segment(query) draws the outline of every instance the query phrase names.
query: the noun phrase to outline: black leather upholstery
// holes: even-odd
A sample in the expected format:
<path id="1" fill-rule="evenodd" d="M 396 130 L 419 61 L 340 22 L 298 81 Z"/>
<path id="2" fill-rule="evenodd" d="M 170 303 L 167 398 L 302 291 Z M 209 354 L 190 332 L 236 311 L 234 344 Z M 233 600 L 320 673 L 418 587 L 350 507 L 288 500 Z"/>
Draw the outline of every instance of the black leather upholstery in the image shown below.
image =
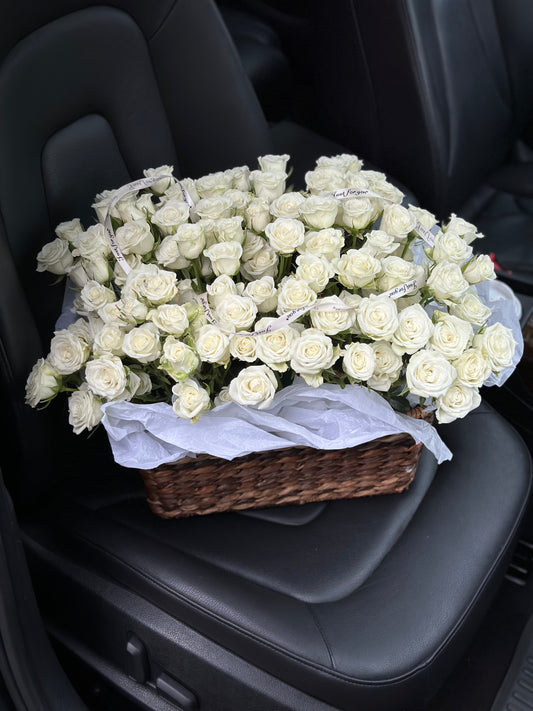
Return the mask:
<path id="1" fill-rule="evenodd" d="M 439 684 L 481 616 L 500 573 L 529 494 L 529 455 L 512 429 L 485 405 L 467 419 L 441 429 L 455 456 L 452 462 L 437 469 L 432 455 L 424 454 L 413 486 L 405 495 L 320 504 L 241 515 L 230 514 L 171 521 L 159 520 L 148 512 L 133 471 L 129 485 L 106 485 L 94 492 L 95 482 L 80 482 L 68 499 L 42 523 L 36 520 L 26 525 L 29 548 L 42 558 L 47 547 L 60 557 L 59 568 L 71 562 L 119 583 L 229 650 L 306 693 L 342 709 L 394 710 L 423 704 Z M 55 574 L 50 562 L 40 571 L 45 580 Z M 59 596 L 56 606 L 68 605 L 67 594 Z"/>
<path id="2" fill-rule="evenodd" d="M 355 149 L 367 148 L 367 156 L 412 187 L 423 205 L 444 219 L 453 211 L 480 225 L 487 238 L 482 249 L 495 252 L 501 264 L 519 272 L 524 258 L 529 269 L 533 262 L 533 243 L 531 239 L 532 202 L 523 199 L 525 188 L 515 186 L 533 181 L 532 164 L 516 166 L 514 150 L 519 139 L 531 142 L 533 122 L 533 59 L 532 44 L 533 11 L 531 3 L 518 0 L 385 0 L 379 4 L 369 0 L 351 0 L 330 13 L 324 3 L 314 2 L 316 26 L 323 39 L 316 56 L 320 86 L 327 100 L 320 103 L 329 125 L 339 139 Z M 493 172 L 505 165 L 506 180 L 492 180 Z M 531 275 L 516 273 L 515 278 L 532 284 Z M 339 112 L 336 97 L 342 93 L 343 110 Z"/>

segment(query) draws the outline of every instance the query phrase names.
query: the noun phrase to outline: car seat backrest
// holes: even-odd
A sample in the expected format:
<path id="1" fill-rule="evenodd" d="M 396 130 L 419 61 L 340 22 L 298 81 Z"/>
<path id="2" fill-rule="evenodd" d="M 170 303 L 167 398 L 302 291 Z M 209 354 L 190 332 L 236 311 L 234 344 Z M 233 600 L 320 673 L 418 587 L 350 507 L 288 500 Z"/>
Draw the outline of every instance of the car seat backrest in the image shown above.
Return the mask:
<path id="1" fill-rule="evenodd" d="M 174 165 L 177 174 L 196 176 L 202 173 L 254 161 L 256 156 L 269 151 L 267 125 L 228 35 L 211 0 L 170 0 L 154 4 L 139 0 L 123 2 L 124 8 L 78 2 L 36 3 L 23 0 L 5 11 L 0 34 L 0 50 L 5 52 L 0 63 L 0 232 L 2 259 L 0 263 L 2 394 L 10 404 L 2 416 L 12 434 L 10 458 L 40 462 L 30 475 L 39 483 L 22 487 L 36 495 L 50 476 L 51 452 L 59 455 L 55 429 L 47 432 L 49 415 L 31 412 L 23 403 L 25 378 L 38 356 L 45 356 L 62 300 L 62 287 L 50 288 L 53 276 L 36 273 L 36 254 L 44 243 L 53 239 L 55 225 L 78 216 L 86 228 L 94 221 L 90 206 L 96 193 L 142 176 L 143 169 L 164 164 Z"/>

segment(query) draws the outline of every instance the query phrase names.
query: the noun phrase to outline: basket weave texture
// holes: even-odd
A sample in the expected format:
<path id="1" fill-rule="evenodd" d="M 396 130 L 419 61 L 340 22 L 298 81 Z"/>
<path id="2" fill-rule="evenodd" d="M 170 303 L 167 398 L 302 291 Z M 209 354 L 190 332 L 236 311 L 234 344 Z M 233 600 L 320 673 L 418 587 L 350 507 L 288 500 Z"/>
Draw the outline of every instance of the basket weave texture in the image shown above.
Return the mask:
<path id="1" fill-rule="evenodd" d="M 404 491 L 413 480 L 423 444 L 415 443 L 410 435 L 403 433 L 382 437 L 352 448 L 337 450 L 319 450 L 308 447 L 293 447 L 254 453 L 229 461 L 206 454 L 147 470 L 140 470 L 145 485 L 148 503 L 153 513 L 164 519 L 238 510 L 394 493 Z M 433 414 L 425 412 L 420 408 L 414 408 L 407 415 L 432 422 Z"/>

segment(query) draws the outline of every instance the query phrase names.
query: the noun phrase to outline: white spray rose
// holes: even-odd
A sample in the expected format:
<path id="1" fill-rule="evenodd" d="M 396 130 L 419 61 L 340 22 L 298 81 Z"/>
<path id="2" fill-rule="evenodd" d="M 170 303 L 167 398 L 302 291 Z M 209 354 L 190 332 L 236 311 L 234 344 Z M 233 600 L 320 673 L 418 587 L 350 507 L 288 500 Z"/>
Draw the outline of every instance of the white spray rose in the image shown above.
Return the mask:
<path id="1" fill-rule="evenodd" d="M 107 212 L 118 190 L 104 190 L 96 196 L 95 203 L 91 204 L 97 215 L 97 218 L 100 223 L 104 222 Z M 121 218 L 115 206 L 110 211 L 110 216 L 117 219 Z"/>
<path id="2" fill-rule="evenodd" d="M 248 296 L 232 295 L 228 295 L 217 304 L 216 313 L 217 320 L 226 328 L 232 330 L 244 330 L 250 327 L 253 323 L 257 314 L 257 307 L 253 300 Z"/>
<path id="3" fill-rule="evenodd" d="M 69 221 L 61 222 L 55 229 L 56 236 L 72 244 L 74 244 L 79 234 L 81 234 L 84 230 L 79 218 L 75 218 Z"/>
<path id="4" fill-rule="evenodd" d="M 25 402 L 34 409 L 40 402 L 45 402 L 53 398 L 58 393 L 61 386 L 61 376 L 45 359 L 40 358 L 33 367 L 28 377 L 25 388 Z"/>
<path id="5" fill-rule="evenodd" d="M 420 222 L 423 228 L 429 231 L 433 227 L 437 224 L 437 221 L 435 215 L 428 211 L 422 208 L 411 205 L 409 205 L 408 208 L 409 213 L 413 216 L 414 220 Z"/>
<path id="6" fill-rule="evenodd" d="M 128 222 L 116 230 L 116 241 L 119 248 L 123 254 L 128 254 L 133 253 L 143 255 L 147 254 L 153 249 L 154 243 L 154 238 L 150 230 L 150 226 L 145 219 L 141 219 Z"/>
<path id="7" fill-rule="evenodd" d="M 361 197 L 351 197 L 343 201 L 342 206 L 342 224 L 351 229 L 361 230 L 365 229 L 368 225 L 376 219 L 377 215 L 376 205 L 369 198 Z"/>
<path id="8" fill-rule="evenodd" d="M 456 371 L 452 364 L 438 351 L 422 349 L 412 355 L 407 366 L 406 373 L 407 387 L 412 394 L 424 397 L 436 398 L 442 396 L 452 384 L 456 377 Z"/>
<path id="9" fill-rule="evenodd" d="M 391 379 L 391 383 L 398 378 L 403 364 L 401 356 L 395 352 L 389 341 L 374 341 L 370 345 L 374 353 L 375 361 L 375 368 L 374 375 L 379 376 L 386 375 Z"/>
<path id="10" fill-rule="evenodd" d="M 358 342 L 353 342 L 345 348 L 342 366 L 344 371 L 352 378 L 359 381 L 366 381 L 373 375 L 375 367 L 375 357 L 374 352 L 370 345 Z"/>
<path id="11" fill-rule="evenodd" d="M 412 214 L 405 208 L 397 204 L 392 204 L 385 207 L 383 211 L 380 228 L 389 234 L 394 236 L 399 239 L 405 239 L 409 233 L 413 230 L 415 221 Z"/>
<path id="12" fill-rule="evenodd" d="M 119 262 L 116 262 L 113 271 L 113 278 L 116 286 L 122 287 L 126 282 L 126 274 Z M 125 256 L 126 261 L 130 268 L 130 270 L 138 267 L 142 263 L 142 259 L 141 255 L 134 254 L 130 254 Z"/>
<path id="13" fill-rule="evenodd" d="M 90 354 L 90 348 L 85 338 L 79 336 L 65 329 L 54 332 L 55 334 L 51 341 L 48 359 L 51 366 L 61 375 L 67 375 L 78 371 L 84 364 L 87 360 Z"/>
<path id="14" fill-rule="evenodd" d="M 272 403 L 277 387 L 277 380 L 272 370 L 263 364 L 258 366 L 250 366 L 242 370 L 237 377 L 232 380 L 229 385 L 229 395 L 232 400 L 240 405 L 249 406 L 255 406 L 259 409 L 265 409 Z"/>
<path id="15" fill-rule="evenodd" d="M 122 291 L 122 296 L 134 296 L 141 301 L 156 306 L 169 302 L 173 299 L 177 292 L 177 278 L 175 273 L 160 269 L 156 264 L 142 264 L 137 268 L 132 270 L 127 276 L 125 285 Z"/>
<path id="16" fill-rule="evenodd" d="M 180 255 L 188 260 L 198 259 L 206 245 L 206 241 L 203 226 L 199 223 L 193 224 L 187 223 L 179 226 L 176 232 L 175 237 L 179 250 Z"/>
<path id="17" fill-rule="evenodd" d="M 307 200 L 300 192 L 288 192 L 290 193 L 285 193 L 271 203 L 269 208 L 270 212 L 274 217 L 281 218 L 299 218 L 299 207 Z"/>
<path id="18" fill-rule="evenodd" d="M 369 181 L 371 189 L 382 197 L 399 206 L 404 198 L 404 195 L 402 191 L 384 179 L 380 180 L 371 180 Z M 373 171 L 361 171 L 368 178 L 367 174 Z"/>
<path id="19" fill-rule="evenodd" d="M 245 235 L 245 240 L 243 244 L 243 248 L 242 261 L 245 262 L 251 259 L 263 248 L 268 244 L 261 236 L 247 229 Z"/>
<path id="20" fill-rule="evenodd" d="M 251 193 L 240 191 L 242 190 L 230 189 L 224 193 L 224 196 L 230 200 L 232 205 L 232 212 L 235 211 L 239 215 L 244 216 L 244 212 L 247 206 L 251 201 L 253 199 Z"/>
<path id="21" fill-rule="evenodd" d="M 147 317 L 162 331 L 176 336 L 180 336 L 188 329 L 189 321 L 187 311 L 182 305 L 174 304 L 164 304 L 148 312 Z"/>
<path id="22" fill-rule="evenodd" d="M 125 389 L 127 384 L 127 373 L 120 358 L 116 356 L 106 354 L 88 362 L 85 371 L 85 377 L 89 388 L 95 395 L 103 397 L 109 400 L 113 400 L 120 396 Z"/>
<path id="23" fill-rule="evenodd" d="M 232 204 L 231 200 L 224 196 L 216 196 L 218 197 L 207 198 L 203 198 L 195 205 L 195 211 L 198 216 L 204 219 L 218 220 L 219 219 L 231 217 Z"/>
<path id="24" fill-rule="evenodd" d="M 97 224 L 89 227 L 87 231 L 78 233 L 75 237 L 73 243 L 74 249 L 73 254 L 87 260 L 95 260 L 98 258 L 104 258 L 109 256 L 111 251 L 106 231 L 102 224 Z"/>
<path id="25" fill-rule="evenodd" d="M 96 281 L 102 284 L 107 283 L 112 278 L 113 274 L 108 261 L 103 256 L 89 260 L 82 260 L 82 264 L 88 278 Z"/>
<path id="26" fill-rule="evenodd" d="M 366 251 L 359 249 L 350 249 L 338 259 L 333 260 L 333 265 L 339 277 L 339 281 L 347 288 L 361 288 L 367 286 L 372 283 L 374 279 L 381 271 L 381 262 Z"/>
<path id="27" fill-rule="evenodd" d="M 479 406 L 481 402 L 481 398 L 476 388 L 469 387 L 456 381 L 442 396 L 437 399 L 437 407 L 436 416 L 438 421 L 442 423 L 449 423 L 459 418 L 463 418 L 470 412 Z"/>
<path id="28" fill-rule="evenodd" d="M 421 277 L 422 268 L 407 261 L 399 256 L 386 256 L 382 261 L 382 274 L 378 280 L 378 286 L 381 291 L 387 291 L 395 287 L 406 283 L 418 277 Z"/>
<path id="29" fill-rule="evenodd" d="M 52 242 L 46 243 L 37 255 L 37 272 L 47 271 L 53 274 L 59 275 L 63 275 L 68 273 L 74 261 L 73 256 L 69 248 L 69 243 L 62 238 L 55 238 Z"/>
<path id="30" fill-rule="evenodd" d="M 330 261 L 340 258 L 340 250 L 344 247 L 344 236 L 342 230 L 332 228 L 328 228 L 317 231 L 310 231 L 305 234 L 304 242 L 297 249 L 298 252 L 312 254 L 323 257 Z"/>
<path id="31" fill-rule="evenodd" d="M 345 186 L 344 173 L 344 169 L 340 169 L 332 166 L 322 165 L 311 171 L 308 171 L 305 175 L 305 179 L 307 190 L 313 194 L 321 194 L 334 191 Z"/>
<path id="32" fill-rule="evenodd" d="M 240 268 L 242 252 L 242 247 L 240 243 L 236 242 L 225 242 L 215 244 L 204 250 L 204 255 L 209 258 L 214 272 L 217 276 L 224 274 L 230 276 L 237 274 Z"/>
<path id="33" fill-rule="evenodd" d="M 247 193 L 250 189 L 250 179 L 249 181 L 250 170 L 248 166 L 239 166 L 226 171 L 226 174 L 231 176 L 232 180 L 232 186 L 233 188 Z"/>
<path id="34" fill-rule="evenodd" d="M 340 203 L 334 198 L 330 196 L 311 196 L 299 205 L 299 214 L 306 224 L 313 228 L 320 229 L 326 229 L 332 227 L 335 222 Z"/>
<path id="35" fill-rule="evenodd" d="M 434 267 L 427 281 L 427 285 L 436 298 L 441 301 L 445 301 L 449 300 L 458 301 L 469 288 L 469 284 L 463 276 L 461 269 L 457 264 L 450 262 L 441 262 Z"/>
<path id="36" fill-rule="evenodd" d="M 129 325 L 135 325 L 146 320 L 148 312 L 148 306 L 134 297 L 131 297 L 126 295 L 118 302 L 114 302 L 119 304 L 120 312 L 122 319 L 126 321 Z"/>
<path id="37" fill-rule="evenodd" d="M 124 337 L 122 345 L 125 354 L 143 363 L 151 362 L 159 358 L 161 353 L 160 334 L 156 325 L 150 322 L 146 322 L 128 332 Z"/>
<path id="38" fill-rule="evenodd" d="M 381 256 L 390 254 L 396 250 L 399 244 L 395 241 L 395 237 L 382 230 L 373 230 L 366 234 L 366 240 L 362 248 L 364 251 L 368 252 L 374 256 Z"/>
<path id="39" fill-rule="evenodd" d="M 436 320 L 433 333 L 430 340 L 431 346 L 442 353 L 446 357 L 451 360 L 458 358 L 461 353 L 470 345 L 473 337 L 473 330 L 470 323 L 452 315 L 443 312 L 435 311 L 434 316 Z"/>
<path id="40" fill-rule="evenodd" d="M 480 254 L 468 263 L 463 273 L 466 280 L 471 284 L 477 284 L 486 281 L 496 279 L 493 263 L 489 255 L 484 254 Z"/>
<path id="41" fill-rule="evenodd" d="M 266 313 L 273 311 L 277 308 L 277 289 L 273 277 L 269 276 L 265 276 L 260 279 L 249 282 L 246 286 L 244 293 L 251 298 L 257 306 L 259 312 Z"/>
<path id="42" fill-rule="evenodd" d="M 316 300 L 315 308 L 311 312 L 311 320 L 313 327 L 330 336 L 349 330 L 353 327 L 356 319 L 356 309 L 346 309 L 347 304 L 337 296 L 331 296 Z M 337 307 L 339 310 L 332 310 Z"/>
<path id="43" fill-rule="evenodd" d="M 90 431 L 99 424 L 102 418 L 103 414 L 101 410 L 101 400 L 94 395 L 89 389 L 87 384 L 83 383 L 80 388 L 71 394 L 68 399 L 69 419 L 69 423 L 72 427 L 75 434 L 79 434 L 85 430 Z"/>
<path id="44" fill-rule="evenodd" d="M 89 280 L 81 290 L 80 294 L 83 305 L 86 311 L 96 311 L 107 303 L 115 302 L 115 294 L 113 290 L 93 280 Z"/>
<path id="45" fill-rule="evenodd" d="M 219 242 L 237 242 L 242 245 L 245 237 L 242 225 L 242 216 L 236 216 L 231 218 L 223 218 L 215 221 L 214 227 L 216 239 Z"/>
<path id="46" fill-rule="evenodd" d="M 164 369 L 176 381 L 183 380 L 196 371 L 200 363 L 198 356 L 191 347 L 172 336 L 168 336 L 163 345 L 163 353 L 160 362 L 160 367 Z"/>
<path id="47" fill-rule="evenodd" d="M 200 417 L 202 413 L 210 408 L 211 404 L 210 398 L 208 392 L 194 379 L 188 378 L 175 384 L 172 389 L 173 394 L 176 398 L 172 405 L 174 413 L 179 417 L 184 419 L 188 419 L 194 422 Z"/>
<path id="48" fill-rule="evenodd" d="M 233 180 L 231 175 L 224 172 L 215 172 L 199 178 L 195 181 L 196 189 L 200 198 L 209 198 L 224 194 L 228 190 L 233 186 Z"/>
<path id="49" fill-rule="evenodd" d="M 287 362 L 291 358 L 295 342 L 298 337 L 298 333 L 296 329 L 288 325 L 275 330 L 271 332 L 256 337 L 256 349 L 257 357 L 264 363 L 274 370 L 280 372 L 284 372 L 288 369 Z M 267 326 L 275 319 L 269 318 L 263 318 L 256 324 L 255 329 L 260 330 Z"/>
<path id="50" fill-rule="evenodd" d="M 265 233 L 269 241 L 271 247 L 277 252 L 284 254 L 290 254 L 294 252 L 297 247 L 303 243 L 305 235 L 305 229 L 303 223 L 298 220 L 290 218 L 278 218 L 273 222 L 268 224 L 265 229 Z"/>
<path id="51" fill-rule="evenodd" d="M 161 195 L 169 188 L 173 181 L 171 177 L 173 172 L 173 166 L 163 165 L 156 168 L 147 169 L 143 171 L 145 177 L 150 178 L 161 177 L 161 180 L 158 181 L 151 186 L 151 191 L 157 195 Z"/>
<path id="52" fill-rule="evenodd" d="M 438 263 L 445 261 L 452 262 L 461 265 L 472 256 L 472 247 L 467 244 L 462 238 L 452 231 L 448 230 L 447 232 L 440 232 L 435 236 L 432 257 L 434 261 Z"/>
<path id="53" fill-rule="evenodd" d="M 450 306 L 450 312 L 451 314 L 467 321 L 476 326 L 482 326 L 488 319 L 491 315 L 492 311 L 479 298 L 475 292 L 469 290 L 459 299 L 457 303 Z"/>
<path id="54" fill-rule="evenodd" d="M 229 359 L 229 337 L 218 328 L 216 326 L 208 324 L 200 327 L 196 336 L 195 348 L 201 360 L 205 362 L 214 363 L 225 365 Z"/>
<path id="55" fill-rule="evenodd" d="M 448 223 L 445 227 L 445 231 L 449 231 L 454 232 L 463 238 L 463 239 L 467 244 L 471 244 L 476 239 L 483 238 L 483 234 L 477 232 L 477 228 L 471 223 L 453 214 L 452 214 Z"/>
<path id="56" fill-rule="evenodd" d="M 121 221 L 126 222 L 146 218 L 146 213 L 137 207 L 137 201 L 135 196 L 131 195 L 132 196 L 126 196 L 117 202 L 116 209 L 118 210 Z"/>
<path id="57" fill-rule="evenodd" d="M 331 167 L 336 168 L 342 171 L 349 171 L 356 172 L 360 170 L 364 162 L 358 156 L 351 154 L 339 154 L 334 156 L 322 156 L 317 159 L 316 164 L 318 166 Z"/>
<path id="58" fill-rule="evenodd" d="M 146 219 L 146 216 L 151 215 L 155 212 L 155 207 L 152 201 L 152 195 L 149 193 L 145 193 L 138 197 L 135 203 L 136 208 L 141 212 L 143 217 Z"/>
<path id="59" fill-rule="evenodd" d="M 453 363 L 457 373 L 457 381 L 466 386 L 476 388 L 480 388 L 491 373 L 491 365 L 480 348 L 467 348 Z"/>
<path id="60" fill-rule="evenodd" d="M 106 323 L 98 332 L 94 338 L 93 351 L 95 355 L 102 355 L 105 353 L 120 356 L 124 354 L 122 347 L 124 336 L 124 331 L 114 324 Z"/>
<path id="61" fill-rule="evenodd" d="M 310 328 L 303 331 L 300 336 L 295 342 L 290 363 L 291 368 L 297 373 L 303 377 L 307 384 L 316 387 L 320 386 L 323 382 L 322 372 L 333 365 L 339 356 L 340 349 L 333 347 L 333 343 L 331 339 L 319 330 L 314 328 Z"/>
<path id="62" fill-rule="evenodd" d="M 258 161 L 261 171 L 272 171 L 285 172 L 286 170 L 287 163 L 290 158 L 289 154 L 272 155 L 274 154 L 269 154 L 258 157 Z"/>
<path id="63" fill-rule="evenodd" d="M 284 194 L 287 175 L 284 171 L 263 171 L 255 170 L 250 173 L 250 179 L 253 185 L 254 191 L 257 197 L 262 198 L 270 202 Z"/>
<path id="64" fill-rule="evenodd" d="M 398 326 L 392 338 L 392 349 L 399 355 L 406 354 L 412 354 L 427 345 L 433 333 L 434 327 L 432 321 L 422 307 L 418 304 L 414 304 L 400 311 L 398 318 Z"/>
<path id="65" fill-rule="evenodd" d="M 156 225 L 164 235 L 174 234 L 179 226 L 187 222 L 189 215 L 189 206 L 184 202 L 176 200 L 168 200 L 163 206 L 156 210 L 152 216 L 152 223 Z"/>
<path id="66" fill-rule="evenodd" d="M 377 296 L 373 295 L 362 299 L 358 308 L 357 317 L 358 323 L 362 333 L 373 339 L 382 340 L 391 340 L 398 326 L 398 314 L 395 301 L 385 296 Z"/>
<path id="67" fill-rule="evenodd" d="M 248 227 L 256 232 L 263 232 L 271 219 L 269 204 L 267 200 L 263 198 L 254 198 L 248 205 L 245 211 L 245 215 Z"/>
<path id="68" fill-rule="evenodd" d="M 81 289 L 89 281 L 89 277 L 82 263 L 82 260 L 79 260 L 74 262 L 74 263 L 68 272 L 69 279 L 72 281 L 75 286 Z"/>
<path id="69" fill-rule="evenodd" d="M 511 366 L 515 349 L 517 345 L 511 330 L 498 322 L 489 327 L 481 334 L 476 334 L 473 341 L 474 347 L 480 348 L 483 354 L 487 359 L 490 364 L 493 371 L 497 373 L 507 367 Z"/>
<path id="70" fill-rule="evenodd" d="M 335 275 L 335 270 L 330 262 L 323 257 L 305 253 L 299 255 L 296 260 L 297 266 L 295 273 L 296 277 L 307 282 L 311 288 L 318 293 L 325 289 L 331 278 Z"/>
<path id="71" fill-rule="evenodd" d="M 317 298 L 316 292 L 303 280 L 292 277 L 287 277 L 281 284 L 278 290 L 278 302 L 277 313 L 280 315 L 290 311 L 293 309 L 314 304 Z"/>
<path id="72" fill-rule="evenodd" d="M 207 285 L 206 289 L 209 296 L 209 302 L 215 309 L 227 296 L 239 294 L 238 293 L 237 285 L 230 276 L 224 274 L 214 279 L 212 283 Z"/>
<path id="73" fill-rule="evenodd" d="M 231 398 L 229 394 L 229 388 L 225 385 L 214 399 L 214 405 L 217 406 L 223 405 L 232 402 Z"/>
<path id="74" fill-rule="evenodd" d="M 241 272 L 246 279 L 250 280 L 258 279 L 264 276 L 275 276 L 277 271 L 279 258 L 275 250 L 266 243 L 252 258 L 242 263 Z"/>
<path id="75" fill-rule="evenodd" d="M 232 357 L 245 362 L 251 362 L 255 361 L 257 357 L 256 352 L 256 345 L 257 347 L 256 339 L 252 336 L 236 335 L 231 337 L 230 342 L 230 353 Z"/>

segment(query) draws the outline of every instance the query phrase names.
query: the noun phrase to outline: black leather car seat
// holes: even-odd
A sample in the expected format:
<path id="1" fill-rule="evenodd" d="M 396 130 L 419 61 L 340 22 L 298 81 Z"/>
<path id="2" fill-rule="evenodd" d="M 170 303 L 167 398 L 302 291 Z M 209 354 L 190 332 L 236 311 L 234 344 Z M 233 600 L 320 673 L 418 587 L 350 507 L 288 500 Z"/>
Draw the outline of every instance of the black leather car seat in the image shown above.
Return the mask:
<path id="1" fill-rule="evenodd" d="M 192 175 L 246 161 L 271 148 L 271 137 L 221 21 L 210 0 L 167 0 L 156 8 L 139 0 L 114 7 L 64 1 L 53 4 L 17 3 L 0 29 L 0 335 L 3 444 L 0 459 L 21 519 L 38 597 L 54 637 L 123 692 L 151 709 L 275 709 L 396 711 L 424 705 L 462 653 L 501 579 L 530 491 L 530 462 L 527 450 L 510 425 L 485 405 L 465 421 L 445 427 L 442 434 L 455 455 L 452 462 L 438 468 L 431 454 L 423 455 L 415 483 L 405 495 L 162 522 L 148 512 L 136 472 L 116 467 L 100 434 L 87 441 L 64 432 L 65 413 L 60 405 L 43 414 L 23 406 L 25 376 L 43 351 L 59 308 L 60 292 L 34 271 L 35 254 L 60 220 L 85 215 L 95 192 L 138 176 L 143 168 L 167 162 Z M 309 152 L 312 139 L 300 139 Z"/>
<path id="2" fill-rule="evenodd" d="M 452 211 L 475 223 L 485 235 L 484 252 L 494 252 L 504 277 L 520 289 L 532 292 L 533 279 L 533 6 L 526 0 L 387 0 L 377 3 L 370 0 L 350 0 L 330 12 L 325 3 L 313 2 L 314 19 L 320 40 L 316 45 L 316 67 L 319 86 L 325 100 L 320 103 L 326 126 L 339 139 L 354 150 L 364 146 L 369 158 L 397 176 L 414 190 L 423 204 L 444 220 Z M 338 111 L 338 96 L 342 96 L 343 111 Z"/>

